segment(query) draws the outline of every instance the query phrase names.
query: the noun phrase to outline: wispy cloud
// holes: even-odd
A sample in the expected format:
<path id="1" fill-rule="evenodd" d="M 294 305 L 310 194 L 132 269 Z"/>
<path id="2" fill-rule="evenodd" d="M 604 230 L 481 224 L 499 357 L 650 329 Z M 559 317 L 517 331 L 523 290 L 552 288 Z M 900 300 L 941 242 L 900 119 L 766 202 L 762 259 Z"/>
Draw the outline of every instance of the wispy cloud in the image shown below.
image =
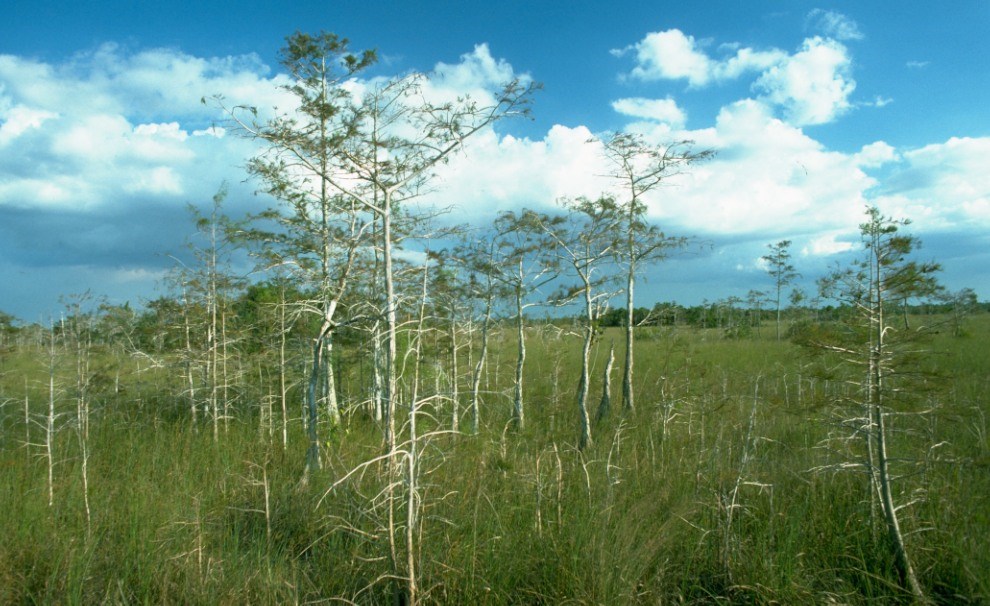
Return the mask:
<path id="1" fill-rule="evenodd" d="M 686 113 L 677 105 L 676 101 L 669 97 L 664 99 L 649 99 L 636 97 L 638 98 L 624 98 L 616 100 L 611 104 L 614 110 L 624 115 L 668 124 L 676 128 L 683 127 L 686 120 Z"/>
<path id="2" fill-rule="evenodd" d="M 865 36 L 860 29 L 858 23 L 845 15 L 833 11 L 821 9 L 813 9 L 806 17 L 806 26 L 813 31 L 818 31 L 829 37 L 842 41 L 857 40 L 863 40 Z"/>

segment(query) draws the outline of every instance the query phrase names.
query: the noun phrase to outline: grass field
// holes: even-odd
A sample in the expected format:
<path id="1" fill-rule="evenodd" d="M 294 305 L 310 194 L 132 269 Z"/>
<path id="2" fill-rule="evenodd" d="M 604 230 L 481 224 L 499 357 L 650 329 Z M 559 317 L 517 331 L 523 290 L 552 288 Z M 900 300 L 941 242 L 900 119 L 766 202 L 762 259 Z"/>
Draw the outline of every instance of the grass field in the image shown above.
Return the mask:
<path id="1" fill-rule="evenodd" d="M 575 404 L 580 337 L 530 328 L 525 427 L 515 431 L 510 424 L 514 337 L 508 327 L 494 340 L 482 408 L 480 435 L 448 433 L 450 407 L 443 399 L 427 400 L 419 416 L 417 515 L 413 533 L 405 533 L 407 515 L 392 507 L 401 539 L 394 554 L 387 532 L 391 506 L 409 501 L 402 481 L 386 493 L 390 476 L 383 462 L 359 467 L 382 452 L 382 431 L 363 409 L 355 406 L 341 427 L 324 431 L 324 468 L 301 483 L 306 446 L 298 388 L 294 389 L 287 448 L 258 409 L 270 390 L 248 379 L 231 391 L 233 415 L 216 441 L 208 424 L 190 422 L 180 377 L 134 356 L 94 353 L 93 366 L 105 380 L 91 395 L 86 490 L 84 495 L 82 443 L 74 391 L 76 367 L 69 357 L 55 366 L 55 432 L 51 441 L 52 505 L 49 494 L 45 425 L 49 402 L 49 358 L 29 345 L 6 351 L 0 371 L 0 603 L 77 604 L 112 603 L 238 604 L 259 603 L 388 603 L 395 558 L 413 554 L 422 602 L 449 604 L 909 604 L 864 475 L 851 468 L 860 451 L 836 423 L 853 389 L 830 366 L 793 343 L 764 335 L 729 340 L 716 330 L 657 328 L 640 331 L 637 344 L 636 411 L 623 414 L 615 392 L 612 415 L 593 427 L 593 446 L 579 452 Z M 924 364 L 944 376 L 891 419 L 901 521 L 921 582 L 935 603 L 976 604 L 990 602 L 990 427 L 989 316 L 970 317 L 965 337 L 936 334 Z M 610 329 L 597 339 L 591 409 L 597 408 L 609 342 L 622 343 L 618 329 Z M 343 367 L 339 381 L 344 406 L 357 402 L 358 369 Z M 466 411 L 467 364 L 461 361 L 461 410 Z M 424 391 L 436 385 L 428 362 L 422 366 Z M 620 355 L 612 380 L 619 384 Z"/>

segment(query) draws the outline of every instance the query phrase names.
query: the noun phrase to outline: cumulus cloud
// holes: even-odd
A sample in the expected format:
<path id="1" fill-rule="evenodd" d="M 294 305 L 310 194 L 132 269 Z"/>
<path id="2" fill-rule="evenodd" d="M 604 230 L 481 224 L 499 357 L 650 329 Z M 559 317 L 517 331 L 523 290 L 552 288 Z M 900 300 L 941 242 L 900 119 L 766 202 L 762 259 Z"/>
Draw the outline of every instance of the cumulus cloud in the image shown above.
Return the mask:
<path id="1" fill-rule="evenodd" d="M 222 180 L 232 181 L 228 207 L 236 213 L 259 203 L 241 181 L 244 160 L 257 151 L 253 144 L 218 125 L 217 110 L 199 103 L 200 96 L 223 92 L 230 102 L 285 109 L 293 107 L 279 86 L 286 82 L 253 57 L 197 58 L 170 49 L 131 53 L 110 44 L 59 66 L 0 54 L 0 212 L 0 277 L 28 269 L 53 278 L 66 272 L 67 258 L 76 275 L 115 275 L 113 284 L 149 284 L 167 262 L 159 254 L 176 251 L 192 230 L 185 208 L 187 202 L 207 204 Z M 990 138 L 959 138 L 915 149 L 899 149 L 879 140 L 851 153 L 832 151 L 800 127 L 824 123 L 849 110 L 854 87 L 848 50 L 834 38 L 809 38 L 795 53 L 724 46 L 709 52 L 711 45 L 670 29 L 634 46 L 640 78 L 677 78 L 699 87 L 753 73 L 755 97 L 727 104 L 701 128 L 686 130 L 686 112 L 674 98 L 624 97 L 614 101 L 611 108 L 630 121 L 624 128 L 642 133 L 654 142 L 691 139 L 697 148 L 717 150 L 715 160 L 695 166 L 646 198 L 650 214 L 668 233 L 743 240 L 792 238 L 809 257 L 823 257 L 849 250 L 865 204 L 876 202 L 888 213 L 947 228 L 990 229 L 990 174 L 984 168 L 990 153 Z M 525 138 L 484 130 L 439 170 L 435 190 L 422 202 L 455 209 L 451 220 L 484 221 L 499 211 L 527 206 L 548 211 L 558 198 L 618 191 L 607 179 L 608 167 L 589 127 L 557 124 L 542 135 Z M 425 88 L 439 97 L 469 94 L 483 103 L 500 83 L 522 76 L 481 44 L 452 64 L 438 63 Z M 348 85 L 359 91 L 373 82 L 356 80 Z"/>
<path id="2" fill-rule="evenodd" d="M 877 202 L 889 214 L 911 218 L 929 228 L 949 229 L 963 227 L 983 230 L 990 229 L 990 173 L 986 169 L 986 158 L 990 156 L 990 137 L 953 137 L 943 143 L 933 144 L 901 153 L 902 160 L 886 181 Z"/>
<path id="3" fill-rule="evenodd" d="M 4 108 L 0 105 L 0 148 L 4 147 L 26 132 L 31 130 L 40 128 L 45 121 L 58 118 L 58 114 L 47 110 L 33 108 L 22 105 Z"/>
<path id="4" fill-rule="evenodd" d="M 849 97 L 857 85 L 850 75 L 851 63 L 846 47 L 834 40 L 816 37 L 804 41 L 800 51 L 763 73 L 755 84 L 756 88 L 764 92 L 767 99 L 783 107 L 788 119 L 798 125 L 826 124 L 851 108 Z"/>
<path id="5" fill-rule="evenodd" d="M 601 179 L 603 167 L 600 150 L 591 140 L 594 135 L 585 127 L 569 127 L 555 124 L 540 141 L 510 136 L 499 137 L 492 131 L 486 131 L 468 142 L 463 152 L 439 170 L 438 193 L 429 201 L 441 206 L 454 206 L 454 220 L 482 221 L 489 220 L 499 211 L 527 207 L 537 209 L 552 209 L 559 197 L 596 196 L 608 186 Z"/>
<path id="6" fill-rule="evenodd" d="M 454 91 L 462 95 L 484 96 L 489 95 L 491 91 L 513 80 L 516 76 L 511 64 L 502 59 L 494 59 L 487 44 L 480 44 L 475 46 L 472 52 L 461 55 L 459 62 L 455 64 L 437 63 L 430 78 L 431 83 L 438 88 Z M 527 76 L 522 77 L 528 81 Z"/>
<path id="7" fill-rule="evenodd" d="M 737 78 L 747 72 L 763 70 L 779 61 L 786 54 L 778 50 L 757 51 L 750 48 L 738 48 L 734 55 L 721 59 L 712 59 L 703 49 L 704 44 L 677 29 L 649 33 L 640 41 L 625 49 L 612 51 L 614 55 L 620 56 L 634 50 L 637 65 L 628 74 L 632 78 L 647 81 L 666 79 L 686 79 L 692 87 L 702 87 L 715 82 Z"/>
<path id="8" fill-rule="evenodd" d="M 774 117 L 770 106 L 752 98 L 723 107 L 712 127 L 697 130 L 669 129 L 661 133 L 647 133 L 653 142 L 688 139 L 695 141 L 695 150 L 712 149 L 718 152 L 714 160 L 691 167 L 645 198 L 650 216 L 673 233 L 744 236 L 766 233 L 781 234 L 786 237 L 857 225 L 867 199 L 864 193 L 878 184 L 861 167 L 868 157 L 876 164 L 885 152 L 879 144 L 866 148 L 861 156 L 830 151 L 796 127 Z M 606 191 L 621 196 L 623 191 L 605 177 L 610 171 L 598 145 L 587 142 L 591 134 L 586 128 L 570 128 L 557 125 L 541 140 L 502 138 L 489 134 L 470 143 L 464 155 L 443 170 L 442 197 L 450 202 L 464 201 L 456 219 L 476 220 L 502 210 L 522 206 L 552 208 L 558 197 L 582 195 L 594 196 Z M 649 112 L 632 102 L 631 118 L 639 118 Z"/>
<path id="9" fill-rule="evenodd" d="M 712 129 L 683 133 L 685 137 L 716 150 L 718 154 L 713 161 L 694 167 L 683 179 L 676 191 L 662 191 L 653 210 L 656 217 L 677 222 L 694 233 L 719 234 L 753 234 L 762 232 L 786 234 L 804 234 L 830 227 L 853 224 L 865 201 L 864 191 L 875 185 L 875 181 L 860 169 L 852 157 L 829 150 L 797 128 L 774 117 L 768 105 L 755 100 L 743 100 L 722 108 Z"/>
<path id="10" fill-rule="evenodd" d="M 631 78 L 647 81 L 685 79 L 691 87 L 698 88 L 721 82 L 738 79 L 748 73 L 759 74 L 753 85 L 754 90 L 762 94 L 761 99 L 782 108 L 785 119 L 798 126 L 828 123 L 853 107 L 850 97 L 857 86 L 851 74 L 852 62 L 847 49 L 839 40 L 854 38 L 855 23 L 835 13 L 824 13 L 817 18 L 834 37 L 825 38 L 818 36 L 806 39 L 795 53 L 791 54 L 778 49 L 756 50 L 733 43 L 720 46 L 731 53 L 715 59 L 707 53 L 704 44 L 676 29 L 650 33 L 634 45 L 612 53 L 619 56 L 634 51 L 636 65 L 628 74 Z M 875 105 L 882 106 L 890 101 L 878 97 Z"/>
<path id="11" fill-rule="evenodd" d="M 854 156 L 857 164 L 862 167 L 867 168 L 876 168 L 888 163 L 897 161 L 899 156 L 895 148 L 882 141 L 878 141 L 873 143 L 863 146 L 861 150 Z"/>
<path id="12" fill-rule="evenodd" d="M 251 195 L 253 184 L 243 182 L 244 162 L 258 151 L 257 145 L 244 137 L 229 137 L 223 115 L 215 105 L 201 103 L 201 98 L 222 94 L 226 105 L 256 106 L 260 120 L 295 109 L 295 99 L 283 89 L 289 82 L 285 75 L 273 74 L 255 55 L 203 58 L 172 49 L 153 49 L 134 52 L 115 44 L 105 44 L 58 64 L 0 54 L 0 149 L 17 145 L 18 154 L 0 153 L 0 263 L 8 276 L 29 266 L 32 272 L 64 273 L 67 262 L 92 272 L 113 272 L 147 282 L 170 263 L 162 253 L 181 253 L 192 230 L 186 204 L 207 205 L 222 181 L 231 182 L 227 211 L 238 216 L 268 203 Z M 494 57 L 486 45 L 479 45 L 453 63 L 438 63 L 422 87 L 433 101 L 468 95 L 482 104 L 494 98 L 490 92 L 511 79 L 529 80 L 527 75 L 516 74 L 510 64 Z M 561 147 L 565 133 L 554 133 L 546 139 L 551 149 Z M 376 81 L 354 79 L 347 85 L 358 92 Z M 586 139 L 591 136 L 587 129 L 573 136 Z M 496 141 L 510 153 L 513 143 Z M 497 139 L 490 129 L 481 135 Z"/>
<path id="13" fill-rule="evenodd" d="M 276 103 L 282 97 L 280 76 L 269 77 L 256 57 L 202 59 L 167 49 L 130 53 L 115 45 L 104 45 L 91 52 L 81 53 L 62 63 L 54 64 L 0 54 L 0 146 L 5 153 L 0 154 L 0 256 L 5 266 L 30 269 L 33 275 L 63 275 L 71 263 L 74 274 L 122 271 L 137 276 L 157 275 L 167 262 L 162 253 L 180 251 L 192 228 L 185 205 L 208 202 L 222 181 L 229 178 L 238 197 L 234 213 L 256 204 L 247 185 L 240 184 L 243 162 L 254 152 L 251 142 L 239 137 L 224 138 L 213 122 L 220 117 L 216 108 L 202 105 L 199 98 L 223 91 L 232 102 Z M 63 282 L 53 279 L 45 287 L 57 290 Z M 107 274 L 93 283 L 110 284 L 112 278 Z M 16 155 L 5 151 L 16 145 Z M 47 298 L 55 302 L 59 292 Z"/>

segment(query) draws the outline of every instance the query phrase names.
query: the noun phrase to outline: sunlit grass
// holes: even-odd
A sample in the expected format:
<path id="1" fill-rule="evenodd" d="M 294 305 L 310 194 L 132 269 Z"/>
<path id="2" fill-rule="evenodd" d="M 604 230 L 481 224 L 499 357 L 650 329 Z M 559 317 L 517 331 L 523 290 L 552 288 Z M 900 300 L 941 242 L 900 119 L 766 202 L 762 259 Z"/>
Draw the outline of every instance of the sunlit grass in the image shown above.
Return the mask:
<path id="1" fill-rule="evenodd" d="M 423 519 L 416 546 L 423 599 L 433 603 L 617 604 L 700 603 L 908 603 L 870 503 L 866 479 L 853 472 L 812 471 L 832 460 L 823 446 L 830 407 L 845 387 L 822 378 L 813 359 L 797 346 L 768 336 L 725 340 L 719 332 L 677 328 L 642 333 L 637 344 L 636 412 L 623 414 L 617 388 L 610 417 L 593 428 L 594 446 L 579 453 L 576 414 L 577 338 L 530 331 L 525 429 L 509 430 L 514 349 L 511 331 L 496 339 L 485 396 L 481 436 L 435 436 L 423 451 Z M 207 423 L 192 424 L 180 395 L 181 381 L 155 370 L 129 374 L 123 393 L 103 392 L 95 406 L 89 477 L 92 523 L 88 526 L 82 504 L 78 437 L 72 422 L 71 367 L 60 368 L 60 423 L 55 444 L 55 502 L 47 506 L 47 468 L 37 446 L 24 446 L 23 401 L 26 384 L 32 419 L 41 420 L 47 397 L 43 356 L 29 351 L 11 354 L 4 363 L 0 485 L 0 603 L 300 603 L 340 598 L 371 605 L 391 597 L 381 575 L 390 569 L 383 510 L 370 504 L 385 483 L 379 466 L 322 498 L 334 480 L 381 451 L 381 430 L 360 410 L 325 443 L 326 467 L 301 486 L 305 442 L 295 392 L 288 450 L 258 422 L 258 394 L 245 387 L 230 429 L 215 442 Z M 911 505 L 902 511 L 922 582 L 939 603 L 977 603 L 990 598 L 990 562 L 984 538 L 990 530 L 990 404 L 985 352 L 990 320 L 971 319 L 966 337 L 937 334 L 931 362 L 951 377 L 926 402 L 935 412 L 925 421 L 904 420 L 895 444 L 897 456 L 925 462 L 919 473 L 900 479 L 897 490 Z M 621 343 L 618 331 L 607 331 L 598 339 L 590 402 L 596 406 L 609 342 Z M 446 409 L 425 411 L 448 423 Z M 438 427 L 424 414 L 422 431 Z M 39 427 L 31 428 L 32 443 L 42 438 Z"/>

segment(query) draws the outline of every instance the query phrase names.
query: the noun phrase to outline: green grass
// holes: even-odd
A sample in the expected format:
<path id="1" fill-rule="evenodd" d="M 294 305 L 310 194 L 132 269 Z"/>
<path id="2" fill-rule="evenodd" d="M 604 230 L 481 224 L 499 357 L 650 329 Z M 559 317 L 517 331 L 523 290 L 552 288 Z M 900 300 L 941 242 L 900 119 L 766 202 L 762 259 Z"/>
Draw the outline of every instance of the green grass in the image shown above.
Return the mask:
<path id="1" fill-rule="evenodd" d="M 429 604 L 696 604 L 907 603 L 879 521 L 874 524 L 865 477 L 852 472 L 812 471 L 836 460 L 823 446 L 833 408 L 847 387 L 819 375 L 819 364 L 795 344 L 774 341 L 771 329 L 758 338 L 725 339 L 715 330 L 666 329 L 640 335 L 637 347 L 637 411 L 624 415 L 619 408 L 620 353 L 613 378 L 613 415 L 594 429 L 594 446 L 578 453 L 575 399 L 579 341 L 576 337 L 546 338 L 530 330 L 525 429 L 509 431 L 514 344 L 510 330 L 495 340 L 480 435 L 436 435 L 422 445 L 422 523 L 414 540 L 422 599 Z M 0 604 L 178 603 L 195 604 L 385 602 L 390 598 L 387 508 L 376 497 L 387 483 L 384 465 L 374 465 L 322 498 L 333 481 L 381 452 L 381 431 L 361 410 L 325 443 L 325 468 L 300 485 L 306 442 L 299 419 L 292 419 L 289 447 L 259 429 L 256 404 L 267 390 L 247 380 L 237 389 L 236 416 L 216 443 L 207 424 L 191 425 L 179 378 L 162 370 L 136 372 L 133 361 L 114 361 L 126 370 L 123 394 L 105 388 L 94 401 L 89 468 L 91 524 L 83 507 L 78 435 L 73 425 L 72 363 L 59 366 L 61 420 L 55 441 L 54 504 L 48 507 L 47 466 L 38 447 L 24 447 L 23 401 L 26 382 L 33 415 L 38 420 L 46 405 L 44 356 L 29 349 L 6 354 L 0 388 L 0 504 Z M 901 502 L 917 501 L 901 513 L 921 583 L 940 604 L 981 603 L 990 600 L 990 513 L 989 372 L 982 346 L 990 336 L 990 317 L 971 318 L 966 338 L 938 334 L 930 363 L 952 377 L 922 403 L 934 412 L 924 419 L 898 418 L 894 456 L 926 463 L 895 485 Z M 598 340 L 590 404 L 596 408 L 609 341 L 622 342 L 619 331 L 608 331 Z M 358 371 L 345 369 L 340 383 L 356 390 Z M 265 517 L 264 476 L 269 484 L 269 523 Z M 426 410 L 446 424 L 447 408 Z M 438 428 L 424 413 L 420 431 Z M 41 440 L 40 427 L 31 428 L 32 443 Z M 434 385 L 426 364 L 424 385 Z"/>

